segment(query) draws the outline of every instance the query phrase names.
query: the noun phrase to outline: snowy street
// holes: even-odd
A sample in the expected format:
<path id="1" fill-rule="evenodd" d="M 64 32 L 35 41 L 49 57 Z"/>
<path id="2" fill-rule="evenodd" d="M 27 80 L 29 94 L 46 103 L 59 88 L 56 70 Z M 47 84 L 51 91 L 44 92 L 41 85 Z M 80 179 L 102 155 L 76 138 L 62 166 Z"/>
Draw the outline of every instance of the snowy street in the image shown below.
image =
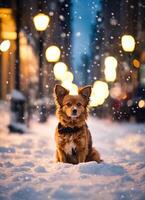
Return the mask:
<path id="1" fill-rule="evenodd" d="M 37 0 L 0 0 L 0 200 L 132 200 L 145 200 L 145 0 Z M 55 110 L 60 121 L 55 116 Z M 85 121 L 87 114 L 89 118 Z"/>
<path id="2" fill-rule="evenodd" d="M 83 163 L 76 165 L 57 163 L 54 162 L 54 153 L 55 149 L 54 138 L 54 133 L 57 122 L 55 116 L 50 116 L 46 124 L 40 124 L 33 120 L 30 124 L 30 128 L 28 133 L 21 135 L 8 133 L 8 131 L 6 127 L 9 122 L 9 118 L 6 112 L 0 109 L 1 116 L 0 117 L 0 200 L 35 200 L 58 199 L 76 199 L 105 200 L 116 200 L 120 199 L 135 200 L 145 200 L 145 124 L 136 124 L 118 123 L 107 120 L 101 120 L 93 117 L 89 117 L 88 124 L 92 134 L 94 146 L 98 149 L 104 159 L 104 163 L 100 164 L 93 162 L 87 163 Z"/>

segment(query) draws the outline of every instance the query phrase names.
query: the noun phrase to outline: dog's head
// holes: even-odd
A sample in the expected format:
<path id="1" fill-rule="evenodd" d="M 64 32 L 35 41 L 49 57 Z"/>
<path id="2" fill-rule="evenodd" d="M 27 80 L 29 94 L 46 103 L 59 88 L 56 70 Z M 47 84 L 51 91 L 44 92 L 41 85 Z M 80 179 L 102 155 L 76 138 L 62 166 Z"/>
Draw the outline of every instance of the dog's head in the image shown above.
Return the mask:
<path id="1" fill-rule="evenodd" d="M 67 117 L 68 117 L 72 120 L 76 120 L 77 119 L 86 112 L 86 108 L 87 108 L 89 102 L 89 98 L 91 94 L 91 86 L 86 86 L 80 89 L 79 88 L 78 95 L 69 95 L 69 91 L 60 85 L 56 85 L 55 88 L 55 95 L 57 104 L 59 108 L 60 109 L 65 113 Z"/>

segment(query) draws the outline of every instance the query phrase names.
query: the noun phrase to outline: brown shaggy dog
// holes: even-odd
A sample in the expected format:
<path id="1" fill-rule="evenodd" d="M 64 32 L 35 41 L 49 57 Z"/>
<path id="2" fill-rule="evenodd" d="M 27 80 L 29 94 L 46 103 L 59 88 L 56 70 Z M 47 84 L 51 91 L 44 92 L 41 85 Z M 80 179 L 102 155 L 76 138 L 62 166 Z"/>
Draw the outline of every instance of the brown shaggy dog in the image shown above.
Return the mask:
<path id="1" fill-rule="evenodd" d="M 79 90 L 78 95 L 72 96 L 74 95 L 69 95 L 69 91 L 64 88 L 60 85 L 56 85 L 55 88 L 55 97 L 57 109 L 56 113 L 59 120 L 59 123 L 56 129 L 55 137 L 56 145 L 56 161 L 59 162 L 69 163 L 76 164 L 82 162 L 94 161 L 98 162 L 98 163 L 102 161 L 98 152 L 95 148 L 92 147 L 92 140 L 90 132 L 85 121 L 87 118 L 87 107 L 89 102 L 89 98 L 91 93 L 91 86 L 87 86 Z"/>

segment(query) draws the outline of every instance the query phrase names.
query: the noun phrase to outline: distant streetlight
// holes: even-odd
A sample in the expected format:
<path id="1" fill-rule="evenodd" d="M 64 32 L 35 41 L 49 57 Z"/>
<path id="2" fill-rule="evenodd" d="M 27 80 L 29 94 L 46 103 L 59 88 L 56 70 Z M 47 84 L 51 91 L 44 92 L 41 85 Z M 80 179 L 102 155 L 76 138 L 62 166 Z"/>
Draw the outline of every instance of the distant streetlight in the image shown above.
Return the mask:
<path id="1" fill-rule="evenodd" d="M 66 71 L 67 71 L 67 67 L 68 68 L 66 64 L 62 62 L 59 62 L 55 64 L 54 67 L 53 71 L 54 71 L 55 78 L 58 80 L 62 80 Z"/>
<path id="2" fill-rule="evenodd" d="M 105 78 L 107 82 L 114 82 L 116 79 L 116 70 L 107 66 L 104 71 L 105 75 Z"/>
<path id="3" fill-rule="evenodd" d="M 133 36 L 131 35 L 123 35 L 121 39 L 121 43 L 122 47 L 125 52 L 133 52 L 135 48 L 135 40 Z"/>
<path id="4" fill-rule="evenodd" d="M 48 62 L 57 62 L 60 58 L 60 54 L 61 54 L 60 50 L 57 46 L 53 45 L 49 47 L 46 49 L 45 55 Z"/>
<path id="5" fill-rule="evenodd" d="M 126 55 L 126 60 L 128 60 L 128 64 L 131 66 L 132 64 L 134 65 L 134 67 L 138 68 L 140 67 L 140 63 L 136 60 L 133 61 L 133 64 L 132 62 L 132 54 L 135 49 L 135 45 L 136 43 L 134 37 L 131 35 L 123 35 L 121 39 L 121 44 L 124 51 L 124 52 L 128 53 Z M 131 80 L 133 80 L 133 74 L 131 74 Z M 139 77 L 139 72 L 138 75 Z"/>
<path id="6" fill-rule="evenodd" d="M 118 63 L 116 58 L 112 56 L 109 56 L 105 58 L 105 63 L 104 61 L 105 66 L 104 75 L 105 73 L 105 78 L 107 82 L 114 82 L 116 78 L 116 73 L 117 63 Z"/>
<path id="7" fill-rule="evenodd" d="M 49 16 L 46 15 L 42 13 L 40 13 L 33 17 L 33 19 L 34 25 L 39 34 L 39 97 L 42 102 L 41 101 L 40 110 L 40 122 L 45 122 L 47 118 L 47 111 L 46 106 L 42 100 L 43 98 L 44 93 L 43 90 L 43 34 L 44 32 L 47 28 L 50 21 L 50 20 Z"/>
<path id="8" fill-rule="evenodd" d="M 111 68 L 112 67 L 113 68 L 117 68 L 117 63 L 118 63 L 116 58 L 112 56 L 109 56 L 105 58 L 105 66 L 109 66 Z"/>
<path id="9" fill-rule="evenodd" d="M 42 13 L 41 13 L 37 14 L 37 15 L 33 17 L 33 21 L 36 29 L 38 31 L 45 31 L 47 28 L 50 21 L 50 20 L 49 16 L 46 15 Z"/>
<path id="10" fill-rule="evenodd" d="M 62 77 L 62 81 L 66 80 L 70 82 L 73 82 L 74 77 L 72 73 L 73 72 L 67 71 L 63 74 L 65 75 Z"/>
<path id="11" fill-rule="evenodd" d="M 10 41 L 9 40 L 5 40 L 1 42 L 0 47 L 0 51 L 4 52 L 8 51 L 8 50 L 10 47 Z"/>
<path id="12" fill-rule="evenodd" d="M 109 91 L 108 84 L 102 81 L 95 81 L 94 85 L 93 86 L 91 95 L 90 100 L 90 106 L 92 107 L 96 107 L 103 104 L 105 100 L 108 96 L 109 95 Z"/>
<path id="13" fill-rule="evenodd" d="M 65 80 L 64 80 L 61 85 L 65 88 L 69 90 L 69 94 L 72 95 L 77 95 L 78 93 L 78 86 L 75 84 L 69 81 Z"/>

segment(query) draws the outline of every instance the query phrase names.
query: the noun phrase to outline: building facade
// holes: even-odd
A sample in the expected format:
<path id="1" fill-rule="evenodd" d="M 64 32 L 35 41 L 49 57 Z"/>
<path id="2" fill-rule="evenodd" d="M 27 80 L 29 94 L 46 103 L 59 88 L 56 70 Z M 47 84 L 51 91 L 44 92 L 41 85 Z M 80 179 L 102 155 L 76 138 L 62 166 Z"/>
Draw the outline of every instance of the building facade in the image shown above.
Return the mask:
<path id="1" fill-rule="evenodd" d="M 10 44 L 9 48 L 5 51 L 1 50 L 0 53 L 0 99 L 6 99 L 15 87 L 16 77 L 16 70 L 17 62 L 19 62 L 19 67 L 20 71 L 19 73 L 20 83 L 20 90 L 27 94 L 29 89 L 33 87 L 37 94 L 38 90 L 39 74 L 39 34 L 36 30 L 33 21 L 33 17 L 37 14 L 41 12 L 47 14 L 50 18 L 50 22 L 48 27 L 43 34 L 43 50 L 42 55 L 44 75 L 43 80 L 43 85 L 45 92 L 46 97 L 47 95 L 53 92 L 55 81 L 53 74 L 53 67 L 52 63 L 48 63 L 45 56 L 45 51 L 48 47 L 52 45 L 56 45 L 60 48 L 61 52 L 61 56 L 60 61 L 65 62 L 69 67 L 71 64 L 71 1 L 65 0 L 61 1 L 53 0 L 40 1 L 30 0 L 5 0 L 7 1 L 0 0 L 0 45 L 3 41 L 8 40 Z M 17 41 L 17 37 L 19 37 L 19 54 L 20 58 L 19 61 L 16 58 Z M 19 36 L 17 33 L 18 16 L 19 14 Z M 44 87 L 47 85 L 48 87 Z"/>
<path id="2" fill-rule="evenodd" d="M 109 56 L 113 56 L 117 59 L 118 63 L 117 72 L 116 82 L 119 82 L 123 89 L 124 87 L 127 92 L 133 92 L 136 87 L 140 84 L 141 80 L 139 78 L 140 70 L 144 71 L 143 65 L 137 69 L 133 64 L 133 60 L 136 59 L 141 63 L 145 63 L 142 55 L 142 62 L 140 57 L 144 51 L 145 25 L 145 15 L 144 17 L 145 9 L 145 1 L 121 0 L 116 1 L 110 0 L 100 0 L 100 4 L 101 6 L 100 10 L 101 16 L 97 12 L 96 22 L 92 31 L 91 43 L 92 51 L 92 57 L 90 66 L 91 72 L 91 81 L 95 75 L 98 79 L 105 80 L 104 69 L 104 65 L 105 57 Z M 121 37 L 126 34 L 131 35 L 135 38 L 136 45 L 135 43 L 135 51 L 131 53 L 126 53 L 128 52 L 123 51 L 121 43 Z M 95 58 L 99 58 L 96 62 Z M 98 19 L 102 21 L 100 23 Z M 142 82 L 144 78 L 142 77 Z M 142 76 L 144 73 L 142 72 Z"/>

